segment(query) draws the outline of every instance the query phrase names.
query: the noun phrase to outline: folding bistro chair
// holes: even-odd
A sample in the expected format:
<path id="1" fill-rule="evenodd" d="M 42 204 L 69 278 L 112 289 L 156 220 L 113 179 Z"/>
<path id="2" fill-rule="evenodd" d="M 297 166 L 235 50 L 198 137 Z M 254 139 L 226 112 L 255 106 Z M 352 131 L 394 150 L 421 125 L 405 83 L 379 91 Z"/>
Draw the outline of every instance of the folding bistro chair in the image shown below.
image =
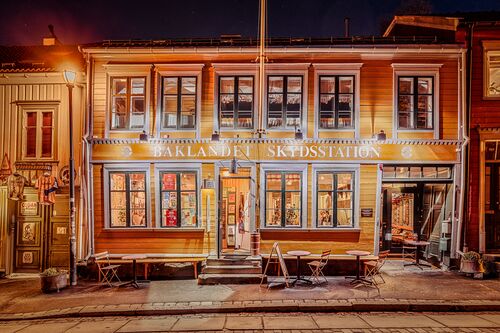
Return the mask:
<path id="1" fill-rule="evenodd" d="M 412 261 L 414 261 L 416 259 L 416 255 L 417 247 L 413 245 L 407 244 L 403 242 L 402 251 L 402 258 L 404 262 L 406 260 L 404 259 L 409 259 Z"/>
<path id="2" fill-rule="evenodd" d="M 320 284 L 321 282 L 320 277 L 321 275 L 324 280 L 324 282 L 328 283 L 328 281 L 323 273 L 323 268 L 327 265 L 329 258 L 330 253 L 331 255 L 331 250 L 326 250 L 328 251 L 323 251 L 320 260 L 316 260 L 308 263 L 309 267 L 311 270 L 311 278 L 315 283 Z"/>
<path id="3" fill-rule="evenodd" d="M 120 283 L 122 283 L 117 274 L 117 270 L 121 265 L 114 264 L 110 264 L 109 253 L 110 252 L 106 251 L 105 252 L 97 253 L 95 256 L 96 263 L 98 267 L 100 278 L 102 275 L 102 285 L 106 284 L 110 287 L 114 287 L 113 286 L 112 282 L 114 278 Z M 105 260 L 105 263 L 98 261 L 102 261 Z"/>
<path id="4" fill-rule="evenodd" d="M 386 283 L 380 271 L 384 264 L 389 254 L 389 250 L 383 250 L 385 251 L 380 251 L 378 256 L 378 260 L 367 261 L 363 263 L 364 265 L 364 271 L 365 279 L 369 280 L 372 284 L 376 286 L 379 284 L 375 279 L 378 275 L 382 281 L 381 283 Z"/>

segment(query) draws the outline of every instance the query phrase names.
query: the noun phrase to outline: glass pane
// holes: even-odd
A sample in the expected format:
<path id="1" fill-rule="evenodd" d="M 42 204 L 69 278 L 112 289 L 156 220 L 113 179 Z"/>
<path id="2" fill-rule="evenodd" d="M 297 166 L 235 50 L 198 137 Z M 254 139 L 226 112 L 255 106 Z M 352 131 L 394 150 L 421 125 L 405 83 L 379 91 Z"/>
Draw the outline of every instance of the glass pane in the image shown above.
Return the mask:
<path id="1" fill-rule="evenodd" d="M 408 112 L 413 110 L 413 96 L 409 95 L 400 95 L 398 98 L 398 110 L 400 111 L 404 111 Z"/>
<path id="2" fill-rule="evenodd" d="M 287 113 L 286 126 L 289 127 L 295 127 L 295 126 L 299 127 L 300 125 L 300 113 L 295 113 L 295 114 L 288 112 Z"/>
<path id="3" fill-rule="evenodd" d="M 129 174 L 130 182 L 130 190 L 135 191 L 140 191 L 145 190 L 145 174 L 141 173 L 137 173 L 139 174 Z"/>
<path id="4" fill-rule="evenodd" d="M 126 95 L 127 93 L 127 80 L 124 78 L 120 79 L 113 79 L 113 93 L 116 95 Z"/>
<path id="5" fill-rule="evenodd" d="M 287 94 L 287 111 L 300 111 L 301 109 L 301 94 Z"/>
<path id="6" fill-rule="evenodd" d="M 195 126 L 196 121 L 195 120 L 196 116 L 194 110 L 192 111 L 182 112 L 180 118 L 180 127 L 183 128 L 194 128 Z"/>
<path id="7" fill-rule="evenodd" d="M 164 78 L 164 94 L 177 94 L 177 88 L 178 78 L 176 77 L 166 77 L 168 78 Z"/>
<path id="8" fill-rule="evenodd" d="M 322 209 L 318 211 L 318 225 L 321 226 L 333 226 L 333 210 L 323 209 Z"/>
<path id="9" fill-rule="evenodd" d="M 190 78 L 185 77 L 181 79 L 182 83 L 182 88 L 181 93 L 184 94 L 195 94 L 196 92 L 196 78 L 193 78 L 195 77 Z"/>
<path id="10" fill-rule="evenodd" d="M 144 97 L 132 97 L 131 100 L 132 112 L 135 113 L 140 113 L 144 112 L 145 108 L 144 101 Z"/>
<path id="11" fill-rule="evenodd" d="M 330 95 L 323 94 L 320 98 L 320 111 L 334 111 L 335 109 L 335 95 Z"/>
<path id="12" fill-rule="evenodd" d="M 176 113 L 178 109 L 177 104 L 177 96 L 165 96 L 164 99 L 164 110 L 170 113 Z"/>
<path id="13" fill-rule="evenodd" d="M 383 169 L 383 178 L 394 178 L 395 176 L 395 168 L 391 166 L 390 167 L 384 166 Z"/>
<path id="14" fill-rule="evenodd" d="M 418 93 L 421 94 L 431 94 L 433 93 L 432 84 L 432 78 L 418 78 Z"/>
<path id="15" fill-rule="evenodd" d="M 172 208 L 162 209 L 162 226 L 167 227 L 173 227 L 177 226 L 177 210 Z M 164 206 L 162 207 L 166 207 L 168 206 Z"/>
<path id="16" fill-rule="evenodd" d="M 42 157 L 51 157 L 52 155 L 52 128 L 43 128 L 42 131 Z"/>
<path id="17" fill-rule="evenodd" d="M 339 77 L 339 93 L 348 93 L 352 94 L 354 91 L 353 92 L 354 87 L 353 78 L 351 77 Z"/>
<path id="18" fill-rule="evenodd" d="M 37 113 L 35 112 L 27 112 L 26 115 L 26 126 L 31 127 L 35 127 L 37 124 Z"/>
<path id="19" fill-rule="evenodd" d="M 126 209 L 126 192 L 112 192 L 111 191 L 110 196 L 111 209 Z"/>
<path id="20" fill-rule="evenodd" d="M 223 93 L 234 93 L 234 77 L 221 77 L 220 80 L 220 92 Z"/>
<path id="21" fill-rule="evenodd" d="M 399 127 L 402 128 L 413 128 L 413 121 L 414 123 L 413 114 L 411 113 L 406 113 L 408 112 L 404 113 L 399 113 L 399 118 L 398 116 L 399 123 Z"/>
<path id="22" fill-rule="evenodd" d="M 176 128 L 177 124 L 177 113 L 163 113 L 163 122 L 162 124 L 163 128 Z"/>
<path id="23" fill-rule="evenodd" d="M 340 174 L 337 174 L 337 189 L 340 191 L 348 191 L 352 190 L 352 174 L 350 173 L 344 173 Z"/>
<path id="24" fill-rule="evenodd" d="M 251 77 L 240 77 L 238 81 L 238 91 L 239 93 L 248 94 L 252 94 L 253 92 L 253 78 Z"/>
<path id="25" fill-rule="evenodd" d="M 421 168 L 419 167 L 410 167 L 410 178 L 421 178 Z"/>
<path id="26" fill-rule="evenodd" d="M 126 211 L 124 210 L 111 210 L 111 226 L 116 227 L 125 227 L 127 218 L 126 215 Z"/>
<path id="27" fill-rule="evenodd" d="M 269 83 L 268 91 L 272 93 L 272 92 L 276 92 L 280 93 L 283 92 L 283 77 L 277 76 L 269 76 L 269 78 L 268 85 Z"/>
<path id="28" fill-rule="evenodd" d="M 337 195 L 337 209 L 346 208 L 351 209 L 352 207 L 352 192 L 338 192 Z"/>
<path id="29" fill-rule="evenodd" d="M 181 173 L 180 181 L 181 183 L 181 190 L 196 190 L 196 174 L 194 173 Z"/>
<path id="30" fill-rule="evenodd" d="M 486 149 L 485 155 L 486 153 L 485 159 L 488 160 L 495 160 L 496 153 L 495 155 L 496 149 L 496 142 L 486 142 L 486 144 L 485 151 Z"/>
<path id="31" fill-rule="evenodd" d="M 332 173 L 319 173 L 318 176 L 318 190 L 321 191 L 332 191 L 333 189 L 333 177 L 334 177 Z"/>
<path id="32" fill-rule="evenodd" d="M 181 107 L 181 111 L 183 112 L 187 112 L 194 113 L 196 108 L 195 96 L 193 95 L 183 95 L 181 98 L 181 103 L 182 103 Z"/>
<path id="33" fill-rule="evenodd" d="M 110 187 L 112 191 L 118 190 L 119 191 L 124 191 L 125 189 L 125 174 L 121 173 L 112 173 L 110 176 Z"/>
<path id="34" fill-rule="evenodd" d="M 165 205 L 163 205 L 164 208 L 171 209 L 177 209 L 177 192 L 165 192 L 164 195 Z"/>
<path id="35" fill-rule="evenodd" d="M 131 94 L 144 94 L 145 80 L 144 78 L 132 78 L 131 81 L 132 89 Z"/>
<path id="36" fill-rule="evenodd" d="M 444 178 L 448 179 L 451 178 L 451 169 L 448 167 L 438 167 L 437 170 L 438 175 L 437 173 L 438 178 Z"/>
<path id="37" fill-rule="evenodd" d="M 437 172 L 436 167 L 423 167 L 423 177 L 426 178 L 436 178 L 437 174 Z"/>
<path id="38" fill-rule="evenodd" d="M 279 173 L 267 173 L 266 176 L 266 189 L 269 190 L 276 190 L 281 191 L 281 174 Z"/>
<path id="39" fill-rule="evenodd" d="M 300 226 L 300 219 L 301 197 L 301 192 L 285 192 L 285 225 L 292 226 Z"/>
<path id="40" fill-rule="evenodd" d="M 488 73 L 487 71 L 488 77 L 488 91 L 487 95 L 491 96 L 496 97 L 500 96 L 500 57 L 496 51 L 487 51 L 487 59 Z"/>
<path id="41" fill-rule="evenodd" d="M 396 170 L 396 177 L 399 178 L 408 178 L 409 176 L 409 168 L 407 167 L 397 167 Z"/>
<path id="42" fill-rule="evenodd" d="M 42 126 L 47 127 L 51 127 L 52 125 L 52 112 L 43 112 L 42 115 Z"/>
<path id="43" fill-rule="evenodd" d="M 127 113 L 126 104 L 126 98 L 124 97 L 114 97 L 113 110 L 113 112 L 120 114 L 123 114 Z"/>
<path id="44" fill-rule="evenodd" d="M 344 209 L 338 209 L 337 212 L 337 225 L 345 227 L 346 226 L 352 226 L 352 210 Z"/>
<path id="45" fill-rule="evenodd" d="M 162 187 L 161 185 L 162 191 L 169 190 L 176 190 L 177 186 L 176 185 L 176 174 L 174 173 L 163 173 L 162 176 Z"/>
<path id="46" fill-rule="evenodd" d="M 134 226 L 145 226 L 146 224 L 146 213 L 145 209 L 133 209 L 131 213 L 131 225 Z"/>
<path id="47" fill-rule="evenodd" d="M 339 111 L 352 111 L 353 109 L 353 95 L 348 95 L 342 94 L 340 95 L 339 96 L 339 103 L 338 107 Z"/>
<path id="48" fill-rule="evenodd" d="M 222 111 L 226 111 L 230 110 L 233 111 L 234 109 L 234 95 L 230 94 L 232 95 L 221 95 L 221 102 L 220 100 L 221 105 L 221 107 L 220 105 Z"/>
<path id="49" fill-rule="evenodd" d="M 36 157 L 36 128 L 32 127 L 26 129 L 26 145 L 25 149 L 26 153 L 26 157 Z"/>
<path id="50" fill-rule="evenodd" d="M 318 209 L 323 210 L 331 210 L 333 206 L 333 202 L 332 193 L 330 192 L 318 192 Z"/>
<path id="51" fill-rule="evenodd" d="M 196 209 L 196 193 L 194 192 L 181 192 L 181 208 L 184 209 L 190 208 L 191 209 Z"/>
<path id="52" fill-rule="evenodd" d="M 418 96 L 418 111 L 432 111 L 432 96 Z"/>
<path id="53" fill-rule="evenodd" d="M 339 112 L 338 127 L 341 128 L 348 127 L 352 127 L 352 112 Z"/>
<path id="54" fill-rule="evenodd" d="M 413 78 L 399 78 L 399 94 L 413 94 Z"/>
<path id="55" fill-rule="evenodd" d="M 145 207 L 145 192 L 130 192 L 130 198 L 131 200 L 130 205 L 131 209 L 144 209 Z"/>
<path id="56" fill-rule="evenodd" d="M 285 190 L 289 191 L 292 190 L 300 191 L 301 189 L 301 175 L 297 173 L 288 173 L 286 174 L 285 175 Z"/>
<path id="57" fill-rule="evenodd" d="M 300 93 L 302 90 L 302 77 L 288 77 L 287 80 L 287 90 L 290 94 L 290 92 L 295 93 Z"/>
<path id="58" fill-rule="evenodd" d="M 266 200 L 266 209 L 268 213 L 268 216 L 267 221 L 268 225 L 281 225 L 281 192 L 267 192 L 266 195 L 267 199 Z"/>
<path id="59" fill-rule="evenodd" d="M 239 95 L 238 97 L 239 101 L 238 108 L 240 111 L 251 111 L 253 107 L 253 96 L 251 95 Z"/>
<path id="60" fill-rule="evenodd" d="M 181 212 L 181 226 L 186 227 L 191 227 L 196 226 L 196 210 L 194 209 L 182 209 Z"/>
<path id="61" fill-rule="evenodd" d="M 144 126 L 144 113 L 135 113 L 131 115 L 130 120 L 130 128 L 143 128 Z"/>
<path id="62" fill-rule="evenodd" d="M 420 128 L 432 128 L 433 124 L 432 123 L 433 118 L 432 117 L 432 113 L 430 112 L 418 112 L 417 115 L 417 127 Z"/>
<path id="63" fill-rule="evenodd" d="M 320 93 L 331 93 L 331 94 L 335 93 L 335 77 L 321 77 L 320 80 Z"/>
<path id="64" fill-rule="evenodd" d="M 283 109 L 283 95 L 281 94 L 269 94 L 269 111 L 282 111 Z"/>

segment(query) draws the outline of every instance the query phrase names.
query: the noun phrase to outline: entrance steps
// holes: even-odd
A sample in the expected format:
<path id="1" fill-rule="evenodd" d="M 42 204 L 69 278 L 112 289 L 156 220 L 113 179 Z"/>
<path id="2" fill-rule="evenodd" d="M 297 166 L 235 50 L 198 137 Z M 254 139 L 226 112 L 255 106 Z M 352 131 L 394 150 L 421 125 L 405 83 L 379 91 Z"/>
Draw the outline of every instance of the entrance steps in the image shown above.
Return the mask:
<path id="1" fill-rule="evenodd" d="M 262 275 L 262 257 L 252 257 L 240 254 L 236 255 L 230 255 L 223 255 L 219 258 L 215 257 L 211 257 L 207 258 L 206 265 L 203 267 L 202 272 L 198 277 L 198 284 L 202 285 L 217 284 L 257 284 L 261 283 Z"/>

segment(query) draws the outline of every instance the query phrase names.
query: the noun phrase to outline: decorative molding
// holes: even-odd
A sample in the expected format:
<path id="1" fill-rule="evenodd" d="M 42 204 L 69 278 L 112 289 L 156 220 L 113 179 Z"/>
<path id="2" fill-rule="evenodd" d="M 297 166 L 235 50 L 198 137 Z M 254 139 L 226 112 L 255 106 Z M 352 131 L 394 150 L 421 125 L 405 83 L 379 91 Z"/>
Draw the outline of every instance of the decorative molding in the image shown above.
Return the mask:
<path id="1" fill-rule="evenodd" d="M 396 70 L 414 70 L 416 69 L 423 70 L 427 69 L 432 70 L 437 70 L 443 66 L 443 64 L 425 63 L 392 63 L 391 66 Z"/>
<path id="2" fill-rule="evenodd" d="M 333 71 L 340 70 L 360 70 L 360 69 L 363 65 L 363 63 L 312 63 L 311 65 L 317 70 L 335 70 Z"/>

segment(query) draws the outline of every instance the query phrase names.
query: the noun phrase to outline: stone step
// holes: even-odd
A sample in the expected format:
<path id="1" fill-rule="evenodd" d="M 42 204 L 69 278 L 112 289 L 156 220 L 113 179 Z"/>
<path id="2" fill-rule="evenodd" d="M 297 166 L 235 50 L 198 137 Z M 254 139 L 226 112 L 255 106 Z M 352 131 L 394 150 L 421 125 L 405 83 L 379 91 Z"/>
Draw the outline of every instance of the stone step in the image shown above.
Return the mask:
<path id="1" fill-rule="evenodd" d="M 203 273 L 218 274 L 257 274 L 262 273 L 262 266 L 244 265 L 211 265 L 209 266 L 205 266 L 202 271 Z"/>
<path id="2" fill-rule="evenodd" d="M 256 258 L 248 259 L 250 258 L 241 259 L 237 258 L 233 259 L 222 258 L 216 259 L 218 258 L 207 258 L 206 263 L 207 266 L 218 266 L 239 265 L 260 266 L 262 261 L 261 258 Z"/>
<path id="3" fill-rule="evenodd" d="M 237 274 L 207 274 L 203 273 L 198 276 L 198 284 L 201 285 L 227 284 L 260 284 L 262 279 L 262 274 L 241 274 L 235 275 Z M 264 277 L 264 282 L 267 283 L 267 277 Z"/>

